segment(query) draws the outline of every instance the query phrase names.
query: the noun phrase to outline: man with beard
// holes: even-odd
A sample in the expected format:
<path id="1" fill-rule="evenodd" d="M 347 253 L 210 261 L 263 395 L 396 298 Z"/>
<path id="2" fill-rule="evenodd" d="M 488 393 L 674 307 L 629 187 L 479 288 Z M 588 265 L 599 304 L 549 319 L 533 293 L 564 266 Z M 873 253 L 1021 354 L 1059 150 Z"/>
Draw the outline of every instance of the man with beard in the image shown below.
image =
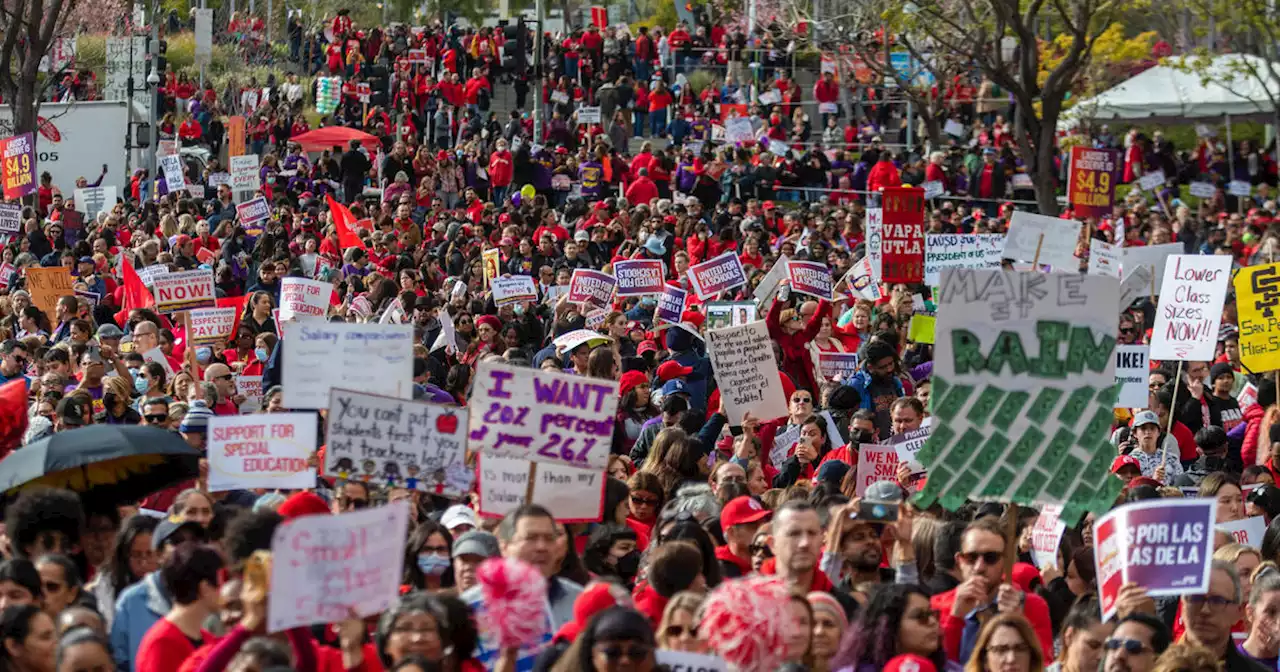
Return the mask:
<path id="1" fill-rule="evenodd" d="M 900 506 L 902 491 L 898 485 L 889 481 L 878 481 L 867 486 L 863 498 L 855 498 L 834 512 L 827 528 L 825 548 L 820 567 L 839 586 L 846 589 L 867 584 L 893 583 L 914 583 L 918 582 L 911 536 L 913 517 L 908 509 L 900 509 L 897 523 L 880 522 L 867 519 L 862 511 L 864 501 Z M 896 539 L 892 567 L 882 567 L 884 556 L 884 542 L 888 539 Z"/>
<path id="2" fill-rule="evenodd" d="M 853 375 L 847 384 L 858 392 L 861 403 L 861 408 L 875 413 L 875 427 L 880 437 L 887 437 L 892 435 L 891 407 L 895 399 L 905 396 L 901 380 L 895 375 L 898 368 L 898 356 L 894 346 L 873 338 L 862 350 L 862 369 Z"/>
<path id="3" fill-rule="evenodd" d="M 441 330 L 441 326 L 438 319 L 438 306 L 430 296 L 417 298 L 414 306 L 413 321 L 415 331 L 420 331 L 422 336 L 419 342 L 430 349 L 434 344 Z"/>
<path id="4" fill-rule="evenodd" d="M 1114 632 L 1104 643 L 1105 655 L 1103 667 L 1104 672 L 1149 672 L 1154 668 L 1156 660 L 1169 647 L 1171 636 L 1169 630 L 1165 623 L 1152 615 L 1139 612 L 1134 612 L 1120 619 Z"/>

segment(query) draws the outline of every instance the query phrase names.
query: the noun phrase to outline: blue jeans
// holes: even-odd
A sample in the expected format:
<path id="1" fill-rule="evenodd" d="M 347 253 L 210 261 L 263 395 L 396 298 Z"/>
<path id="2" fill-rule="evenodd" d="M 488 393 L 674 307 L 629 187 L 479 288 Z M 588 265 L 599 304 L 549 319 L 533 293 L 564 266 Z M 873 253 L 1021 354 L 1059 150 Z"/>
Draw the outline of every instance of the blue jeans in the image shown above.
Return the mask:
<path id="1" fill-rule="evenodd" d="M 652 136 L 663 136 L 667 122 L 667 109 L 662 110 L 652 111 L 649 114 L 650 127 Z"/>
<path id="2" fill-rule="evenodd" d="M 507 194 L 509 187 L 505 186 L 494 186 L 492 188 L 493 202 L 501 206 Z"/>
<path id="3" fill-rule="evenodd" d="M 649 62 L 638 58 L 634 60 L 633 67 L 637 81 L 647 82 L 650 78 L 651 74 L 651 68 Z"/>
<path id="4" fill-rule="evenodd" d="M 635 108 L 633 111 L 633 133 L 634 137 L 646 137 L 645 133 L 647 126 L 647 113 Z"/>

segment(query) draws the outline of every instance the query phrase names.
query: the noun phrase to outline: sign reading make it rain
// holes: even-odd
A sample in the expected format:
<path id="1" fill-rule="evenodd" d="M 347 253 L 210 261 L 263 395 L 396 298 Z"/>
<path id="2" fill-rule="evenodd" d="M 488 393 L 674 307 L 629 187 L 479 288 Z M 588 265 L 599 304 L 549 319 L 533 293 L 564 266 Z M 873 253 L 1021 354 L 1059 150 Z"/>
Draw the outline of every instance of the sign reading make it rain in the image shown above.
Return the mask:
<path id="1" fill-rule="evenodd" d="M 1114 307 L 1119 283 L 1112 277 L 962 269 L 942 270 L 931 408 L 935 418 L 933 433 L 916 458 L 928 468 L 929 478 L 919 497 L 921 504 L 938 501 L 952 511 L 968 499 L 1026 504 L 1061 504 L 1063 520 L 1073 525 L 1085 511 L 1107 511 L 1123 483 L 1107 476 L 1116 449 L 1107 442 L 1117 393 L 1114 352 L 1117 315 Z"/>

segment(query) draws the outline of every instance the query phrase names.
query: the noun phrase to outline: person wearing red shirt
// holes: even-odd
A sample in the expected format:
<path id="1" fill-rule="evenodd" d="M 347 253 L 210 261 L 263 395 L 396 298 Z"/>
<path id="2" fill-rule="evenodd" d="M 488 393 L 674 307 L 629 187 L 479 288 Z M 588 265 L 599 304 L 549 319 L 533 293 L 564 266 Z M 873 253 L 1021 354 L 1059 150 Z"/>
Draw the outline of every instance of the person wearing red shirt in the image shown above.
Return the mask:
<path id="1" fill-rule="evenodd" d="M 625 195 L 627 202 L 633 205 L 642 204 L 648 204 L 659 197 L 658 187 L 649 176 L 647 168 L 640 168 L 634 171 L 637 176 L 633 182 L 628 186 Z"/>
<path id="2" fill-rule="evenodd" d="M 692 41 L 692 37 L 688 31 L 688 22 L 681 20 L 678 25 L 668 36 L 668 43 L 670 51 L 673 56 L 677 75 L 681 72 L 685 65 L 685 55 L 681 53 L 684 47 Z"/>
<path id="3" fill-rule="evenodd" d="M 867 182 L 867 190 L 873 192 L 878 192 L 887 187 L 898 187 L 902 184 L 898 168 L 892 163 L 890 153 L 886 150 L 882 150 L 880 154 L 879 159 L 869 172 Z"/>
<path id="4" fill-rule="evenodd" d="M 651 65 L 656 57 L 656 51 L 653 39 L 649 36 L 647 27 L 639 27 L 639 36 L 635 39 L 633 66 L 637 82 L 648 81 L 651 74 Z"/>
<path id="5" fill-rule="evenodd" d="M 486 89 L 492 92 L 492 88 L 488 80 L 481 73 L 480 68 L 473 68 L 472 73 L 472 77 L 467 81 L 463 91 L 465 103 L 469 109 L 476 113 L 479 112 L 478 100 L 480 89 Z"/>
<path id="6" fill-rule="evenodd" d="M 349 9 L 344 8 L 339 10 L 331 23 L 331 30 L 335 43 L 341 43 L 353 27 L 353 22 L 349 15 Z"/>
<path id="7" fill-rule="evenodd" d="M 1001 613 L 1020 613 L 1029 621 L 1039 640 L 1047 663 L 1053 659 L 1054 639 L 1047 603 L 1039 595 L 1024 592 L 1002 579 L 1006 541 L 1003 523 L 992 517 L 979 519 L 969 524 L 962 535 L 960 552 L 956 556 L 956 565 L 961 574 L 961 582 L 955 589 L 932 596 L 931 605 L 939 614 L 944 646 L 948 660 L 960 662 L 968 659 L 970 652 L 961 650 L 966 627 L 978 628 L 977 612 L 992 608 Z"/>
<path id="8" fill-rule="evenodd" d="M 591 24 L 581 38 L 581 44 L 585 52 L 592 58 L 595 63 L 600 63 L 602 57 L 603 37 L 600 33 L 597 25 Z"/>
<path id="9" fill-rule="evenodd" d="M 200 544 L 183 544 L 174 549 L 160 569 L 160 580 L 173 601 L 170 611 L 146 632 L 138 648 L 134 670 L 138 672 L 169 672 L 177 669 L 197 648 L 196 642 L 210 642 L 213 636 L 201 626 L 205 620 L 219 609 L 219 574 L 225 569 L 221 554 L 211 546 Z"/>
<path id="10" fill-rule="evenodd" d="M 329 44 L 326 48 L 326 60 L 331 75 L 339 76 L 343 74 L 345 70 L 344 65 L 344 59 L 340 41 Z"/>
<path id="11" fill-rule="evenodd" d="M 665 136 L 665 131 L 667 124 L 667 111 L 674 100 L 664 82 L 658 80 L 648 97 L 648 109 L 651 134 L 661 137 Z"/>
<path id="12" fill-rule="evenodd" d="M 634 90 L 633 113 L 633 125 L 634 137 L 646 137 L 648 113 L 649 93 L 647 86 L 644 82 L 637 80 Z"/>
<path id="13" fill-rule="evenodd" d="M 815 98 L 820 105 L 826 104 L 828 105 L 837 103 L 839 96 L 839 85 L 835 82 L 833 73 L 829 72 L 824 72 L 820 80 L 815 83 L 813 91 Z M 822 123 L 824 127 L 827 123 L 828 119 L 836 115 L 830 112 L 822 112 Z"/>
<path id="14" fill-rule="evenodd" d="M 489 181 L 493 191 L 492 196 L 494 202 L 500 204 L 504 202 L 507 191 L 513 179 L 513 160 L 505 140 L 498 140 L 495 151 L 491 155 L 488 166 Z"/>
<path id="15" fill-rule="evenodd" d="M 202 135 L 202 128 L 198 121 L 193 116 L 189 116 L 180 124 L 178 136 L 185 141 L 198 141 Z"/>

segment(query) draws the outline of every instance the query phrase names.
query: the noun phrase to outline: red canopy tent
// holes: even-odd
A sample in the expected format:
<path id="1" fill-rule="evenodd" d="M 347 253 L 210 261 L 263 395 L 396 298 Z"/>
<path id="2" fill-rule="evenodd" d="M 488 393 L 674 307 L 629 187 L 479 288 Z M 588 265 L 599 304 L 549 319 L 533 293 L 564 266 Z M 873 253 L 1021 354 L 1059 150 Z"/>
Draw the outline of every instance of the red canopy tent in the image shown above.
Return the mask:
<path id="1" fill-rule="evenodd" d="M 291 142 L 299 143 L 304 151 L 321 151 L 338 146 L 344 150 L 348 147 L 351 140 L 358 140 L 362 145 L 371 150 L 376 150 L 380 145 L 380 141 L 376 136 L 351 128 L 339 126 L 330 126 L 309 131 L 290 138 Z"/>

